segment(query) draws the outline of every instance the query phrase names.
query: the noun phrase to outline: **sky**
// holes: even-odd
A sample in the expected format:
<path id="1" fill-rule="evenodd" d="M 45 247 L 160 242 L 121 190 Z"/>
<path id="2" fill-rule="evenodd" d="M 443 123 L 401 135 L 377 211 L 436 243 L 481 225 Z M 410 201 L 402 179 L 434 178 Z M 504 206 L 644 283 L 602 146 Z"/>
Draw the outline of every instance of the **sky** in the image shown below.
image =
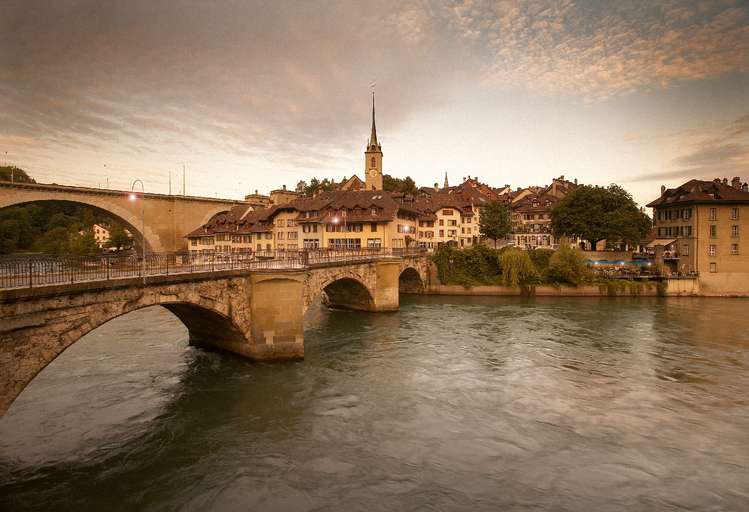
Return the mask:
<path id="1" fill-rule="evenodd" d="M 471 175 L 494 186 L 544 185 L 559 175 L 594 185 L 621 184 L 642 204 L 658 197 L 661 184 L 674 187 L 689 179 L 739 176 L 749 182 L 749 4 L 748 0 L 600 1 L 437 1 L 343 0 L 282 2 L 157 0 L 87 1 L 4 0 L 0 5 L 0 159 L 27 170 L 38 182 L 130 189 L 133 179 L 141 179 L 149 192 L 167 193 L 172 175 L 172 192 L 181 193 L 184 165 L 188 195 L 236 198 L 312 178 L 363 176 L 363 152 L 370 132 L 372 86 L 376 92 L 378 139 L 382 145 L 384 173 L 413 177 L 419 185 L 442 184 L 446 172 L 452 185 Z"/>

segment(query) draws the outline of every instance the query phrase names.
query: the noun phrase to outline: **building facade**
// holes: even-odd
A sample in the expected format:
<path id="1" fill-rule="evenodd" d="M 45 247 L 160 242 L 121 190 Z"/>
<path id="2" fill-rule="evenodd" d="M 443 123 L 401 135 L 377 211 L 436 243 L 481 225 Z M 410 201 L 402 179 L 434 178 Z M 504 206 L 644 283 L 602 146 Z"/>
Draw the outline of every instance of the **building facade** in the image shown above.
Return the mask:
<path id="1" fill-rule="evenodd" d="M 700 275 L 700 281 L 710 286 L 731 286 L 730 279 L 736 284 L 744 283 L 749 287 L 749 187 L 736 176 L 730 183 L 725 178 L 711 181 L 691 180 L 673 189 L 662 188 L 660 197 L 647 205 L 653 209 L 654 228 L 656 237 L 649 245 L 655 254 L 656 262 L 668 272 L 689 274 L 696 273 Z"/>

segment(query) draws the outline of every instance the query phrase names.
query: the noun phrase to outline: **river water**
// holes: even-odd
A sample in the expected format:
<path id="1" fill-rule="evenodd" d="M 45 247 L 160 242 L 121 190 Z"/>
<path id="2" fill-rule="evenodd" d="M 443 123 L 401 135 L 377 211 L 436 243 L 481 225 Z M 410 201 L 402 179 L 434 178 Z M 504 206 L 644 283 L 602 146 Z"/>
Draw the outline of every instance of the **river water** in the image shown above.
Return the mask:
<path id="1" fill-rule="evenodd" d="M 384 314 L 315 310 L 307 321 L 305 361 L 283 364 L 254 364 L 238 358 L 187 347 L 187 332 L 169 312 L 157 307 L 130 314 L 98 328 L 68 350 L 36 378 L 0 421 L 0 510 L 36 510 L 349 510 L 749 510 L 749 302 L 738 299 L 557 299 L 403 297 L 400 312 Z"/>

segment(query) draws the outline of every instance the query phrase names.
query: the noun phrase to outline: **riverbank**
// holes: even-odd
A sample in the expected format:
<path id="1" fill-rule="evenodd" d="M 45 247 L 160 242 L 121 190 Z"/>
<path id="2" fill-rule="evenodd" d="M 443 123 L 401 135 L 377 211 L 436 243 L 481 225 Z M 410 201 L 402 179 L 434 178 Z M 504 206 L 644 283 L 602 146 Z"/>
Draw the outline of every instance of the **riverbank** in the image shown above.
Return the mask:
<path id="1" fill-rule="evenodd" d="M 434 273 L 429 285 L 425 287 L 424 293 L 428 295 L 469 296 L 528 296 L 551 297 L 599 297 L 603 296 L 684 297 L 749 297 L 749 292 L 725 292 L 707 287 L 701 287 L 699 278 L 665 278 L 659 281 L 640 281 L 614 280 L 597 284 L 581 285 L 576 287 L 564 285 L 531 285 L 515 287 L 511 287 L 496 285 L 480 285 L 467 287 L 455 284 L 442 284 Z"/>

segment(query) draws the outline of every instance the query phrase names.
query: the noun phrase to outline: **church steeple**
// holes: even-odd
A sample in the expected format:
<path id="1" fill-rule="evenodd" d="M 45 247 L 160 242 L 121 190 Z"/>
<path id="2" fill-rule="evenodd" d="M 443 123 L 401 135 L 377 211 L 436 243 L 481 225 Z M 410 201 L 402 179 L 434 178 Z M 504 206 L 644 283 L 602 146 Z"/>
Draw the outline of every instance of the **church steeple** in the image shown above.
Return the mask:
<path id="1" fill-rule="evenodd" d="M 372 96 L 372 121 L 371 134 L 369 142 L 369 148 L 376 147 L 380 148 L 377 139 L 376 129 L 375 116 L 375 97 L 373 91 Z"/>
<path id="2" fill-rule="evenodd" d="M 447 171 L 446 173 L 445 171 L 444 187 L 445 189 L 449 188 L 448 177 Z"/>
<path id="3" fill-rule="evenodd" d="M 371 135 L 365 151 L 365 181 L 367 190 L 382 190 L 383 186 L 382 153 L 381 146 L 377 139 L 375 119 L 375 100 L 373 91 L 372 96 L 372 118 Z"/>

